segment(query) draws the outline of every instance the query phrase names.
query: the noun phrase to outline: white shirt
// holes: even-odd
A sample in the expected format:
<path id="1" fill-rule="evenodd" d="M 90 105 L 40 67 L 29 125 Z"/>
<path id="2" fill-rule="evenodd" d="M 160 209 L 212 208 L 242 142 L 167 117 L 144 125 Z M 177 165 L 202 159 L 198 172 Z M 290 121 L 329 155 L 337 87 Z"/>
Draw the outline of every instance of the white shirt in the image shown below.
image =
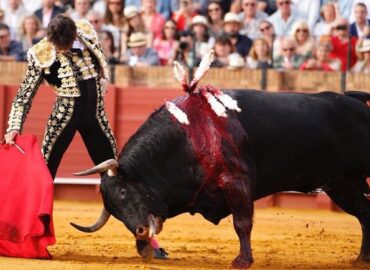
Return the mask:
<path id="1" fill-rule="evenodd" d="M 239 17 L 243 24 L 242 28 L 240 31 L 241 34 L 244 35 L 248 36 L 250 39 L 254 39 L 260 36 L 259 26 L 261 21 L 265 19 L 267 19 L 268 15 L 265 12 L 257 11 L 255 17 L 247 24 L 246 25 L 245 19 L 245 15 L 242 11 L 239 15 Z"/>
<path id="2" fill-rule="evenodd" d="M 301 20 L 306 21 L 311 31 L 314 29 L 313 28 L 319 17 L 320 5 L 320 0 L 292 0 L 293 5 L 292 7 L 295 13 L 298 17 Z"/>
<path id="3" fill-rule="evenodd" d="M 287 21 L 283 20 L 283 19 L 279 10 L 276 11 L 276 12 L 271 15 L 268 19 L 272 24 L 275 30 L 275 34 L 278 36 L 289 36 L 291 32 L 293 25 L 298 21 L 298 17 L 292 12 L 291 16 L 289 17 Z"/>
<path id="4" fill-rule="evenodd" d="M 31 13 L 25 9 L 21 4 L 16 11 L 13 11 L 8 8 L 5 11 L 4 23 L 6 24 L 10 27 L 11 33 L 15 35 L 11 37 L 15 39 L 20 37 L 21 31 L 21 25 L 23 21 L 24 17 L 25 17 Z"/>

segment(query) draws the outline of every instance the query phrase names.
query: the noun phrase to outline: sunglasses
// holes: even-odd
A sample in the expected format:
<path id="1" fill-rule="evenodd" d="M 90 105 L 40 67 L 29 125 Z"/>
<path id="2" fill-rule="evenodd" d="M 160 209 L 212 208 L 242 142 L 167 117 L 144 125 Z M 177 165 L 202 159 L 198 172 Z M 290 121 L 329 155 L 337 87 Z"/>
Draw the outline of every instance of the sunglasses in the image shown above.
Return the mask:
<path id="1" fill-rule="evenodd" d="M 308 29 L 297 29 L 296 32 L 299 33 L 300 32 L 304 33 L 308 33 Z"/>
<path id="2" fill-rule="evenodd" d="M 348 28 L 348 26 L 344 24 L 342 25 L 338 25 L 334 28 L 337 30 L 347 30 Z"/>
<path id="3" fill-rule="evenodd" d="M 212 12 L 216 12 L 220 11 L 220 8 L 215 8 L 211 9 L 208 9 L 208 12 L 211 13 Z"/>
<path id="4" fill-rule="evenodd" d="M 289 1 L 283 1 L 277 4 L 280 6 L 287 5 L 289 5 L 292 3 Z"/>
<path id="5" fill-rule="evenodd" d="M 5 38 L 9 36 L 9 34 L 4 34 L 6 35 L 0 35 L 0 39 L 1 39 Z"/>
<path id="6" fill-rule="evenodd" d="M 165 26 L 164 29 L 167 29 L 176 30 L 176 27 L 170 26 Z"/>
<path id="7" fill-rule="evenodd" d="M 244 6 L 246 7 L 250 7 L 248 6 L 253 7 L 257 5 L 254 3 L 245 3 Z"/>
<path id="8" fill-rule="evenodd" d="M 92 24 L 96 24 L 99 23 L 99 20 L 90 20 L 89 22 Z"/>
<path id="9" fill-rule="evenodd" d="M 266 27 L 262 28 L 260 28 L 260 31 L 263 32 L 267 30 L 271 29 L 271 26 L 267 25 Z"/>
<path id="10" fill-rule="evenodd" d="M 285 48 L 282 50 L 286 52 L 287 51 L 293 52 L 294 50 L 295 52 L 295 48 Z"/>
<path id="11" fill-rule="evenodd" d="M 122 2 L 109 2 L 109 5 L 114 5 L 118 6 L 122 5 Z"/>

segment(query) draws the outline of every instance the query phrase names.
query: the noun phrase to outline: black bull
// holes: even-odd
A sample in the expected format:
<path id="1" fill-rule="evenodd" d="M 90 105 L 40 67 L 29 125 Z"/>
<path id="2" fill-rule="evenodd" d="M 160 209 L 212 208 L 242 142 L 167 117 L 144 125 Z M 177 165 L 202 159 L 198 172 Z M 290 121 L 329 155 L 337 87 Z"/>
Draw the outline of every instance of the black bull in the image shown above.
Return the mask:
<path id="1" fill-rule="evenodd" d="M 358 261 L 370 263 L 370 202 L 365 195 L 370 193 L 366 178 L 370 173 L 370 110 L 366 104 L 370 95 L 355 92 L 344 95 L 327 92 L 315 94 L 283 93 L 270 93 L 247 90 L 231 90 L 226 92 L 238 102 L 241 112 L 228 111 L 229 118 L 217 117 L 198 93 L 176 99 L 175 103 L 188 114 L 190 125 L 180 124 L 163 106 L 153 114 L 130 139 L 120 154 L 118 163 L 112 160 L 84 172 L 84 174 L 107 171 L 102 177 L 101 188 L 105 208 L 98 222 L 89 227 L 74 226 L 84 231 L 95 231 L 103 226 L 111 214 L 122 222 L 136 237 L 138 252 L 145 257 L 150 249 L 149 240 L 154 234 L 159 233 L 165 220 L 185 212 L 200 213 L 208 220 L 215 224 L 231 213 L 233 217 L 234 227 L 240 241 L 240 252 L 233 262 L 234 268 L 248 268 L 253 262 L 250 240 L 253 214 L 253 201 L 280 191 L 290 191 L 309 192 L 320 188 L 326 192 L 332 200 L 346 212 L 357 217 L 361 224 L 363 237 Z"/>

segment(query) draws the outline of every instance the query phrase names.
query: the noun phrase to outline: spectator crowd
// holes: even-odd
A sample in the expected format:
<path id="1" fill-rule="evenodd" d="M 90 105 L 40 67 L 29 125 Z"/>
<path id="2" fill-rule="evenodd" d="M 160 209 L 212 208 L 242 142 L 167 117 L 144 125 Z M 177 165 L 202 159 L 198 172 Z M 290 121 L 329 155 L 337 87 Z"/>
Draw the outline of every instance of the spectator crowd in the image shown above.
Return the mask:
<path id="1" fill-rule="evenodd" d="M 347 71 L 370 73 L 370 0 L 189 0 L 35 0 L 31 1 L 19 0 L 0 0 L 0 61 L 25 61 L 28 49 L 46 36 L 45 30 L 50 20 L 55 16 L 62 13 L 76 21 L 82 19 L 88 20 L 97 32 L 108 63 L 137 66 L 171 65 L 176 60 L 189 67 L 197 64 L 205 53 L 213 48 L 216 56 L 213 66 L 233 69 L 246 68 L 253 69 L 262 68 L 335 71 Z"/>

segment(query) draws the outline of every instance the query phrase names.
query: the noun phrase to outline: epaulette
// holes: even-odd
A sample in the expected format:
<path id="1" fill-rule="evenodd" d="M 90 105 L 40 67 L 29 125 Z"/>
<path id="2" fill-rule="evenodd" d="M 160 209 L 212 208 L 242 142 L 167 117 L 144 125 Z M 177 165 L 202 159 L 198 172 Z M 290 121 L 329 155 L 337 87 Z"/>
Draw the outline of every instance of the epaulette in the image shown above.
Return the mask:
<path id="1" fill-rule="evenodd" d="M 93 27 L 88 20 L 84 19 L 81 19 L 76 22 L 78 34 L 87 39 L 96 41 L 97 39 L 97 34 Z"/>
<path id="2" fill-rule="evenodd" d="M 46 38 L 43 38 L 42 40 L 30 48 L 27 55 L 31 55 L 35 61 L 36 65 L 42 68 L 47 68 L 49 67 L 55 62 L 56 58 L 56 51 L 54 46 L 49 42 L 48 42 Z"/>

